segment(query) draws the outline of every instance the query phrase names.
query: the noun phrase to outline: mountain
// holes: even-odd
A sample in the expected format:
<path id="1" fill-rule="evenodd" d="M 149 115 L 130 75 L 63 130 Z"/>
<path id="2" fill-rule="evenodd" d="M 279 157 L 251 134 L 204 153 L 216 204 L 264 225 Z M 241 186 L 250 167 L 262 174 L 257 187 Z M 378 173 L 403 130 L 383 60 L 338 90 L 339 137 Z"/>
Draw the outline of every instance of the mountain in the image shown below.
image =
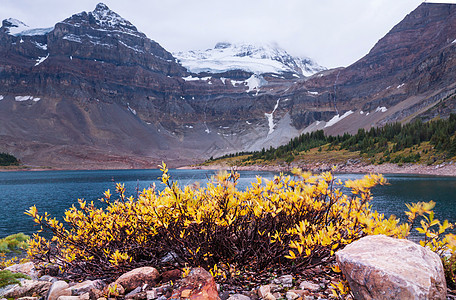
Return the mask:
<path id="1" fill-rule="evenodd" d="M 360 126 L 367 129 L 373 126 L 381 126 L 388 122 L 407 122 L 418 117 L 427 120 L 437 116 L 444 117 L 455 111 L 454 98 L 455 94 L 456 60 L 456 5 L 452 4 L 422 3 L 419 7 L 409 14 L 384 37 L 380 39 L 367 55 L 349 67 L 336 69 L 322 73 L 318 77 L 301 83 L 292 90 L 293 95 L 292 114 L 293 124 L 299 129 L 325 129 L 326 133 L 337 134 L 344 132 L 355 133 Z M 319 116 L 324 112 L 330 112 L 339 121 L 329 126 L 322 121 L 329 120 Z"/>
<path id="2" fill-rule="evenodd" d="M 301 58 L 292 56 L 276 45 L 233 44 L 224 42 L 216 43 L 214 49 L 200 50 L 194 50 L 186 52 L 177 52 L 173 54 L 186 69 L 194 73 L 223 73 L 236 70 L 241 70 L 250 73 L 258 74 L 271 73 L 281 74 L 286 73 L 296 74 L 296 77 L 309 76 L 326 69 L 309 58 Z"/>
<path id="3" fill-rule="evenodd" d="M 0 152 L 10 152 L 26 164 L 64 168 L 135 168 L 154 167 L 163 160 L 175 167 L 224 154 L 279 145 L 304 132 L 323 128 L 329 134 L 340 134 L 396 121 L 407 122 L 419 116 L 425 120 L 455 112 L 456 76 L 456 5 L 423 3 L 379 41 L 367 55 L 349 67 L 322 71 L 307 77 L 298 61 L 276 48 L 220 44 L 206 53 L 209 58 L 215 58 L 217 53 L 227 53 L 251 62 L 262 56 L 269 69 L 228 69 L 226 64 L 217 71 L 206 66 L 203 73 L 186 65 L 182 56 L 178 59 L 104 4 L 98 4 L 94 11 L 76 14 L 47 29 L 31 29 L 20 21 L 9 19 L 3 21 L 0 33 Z M 197 57 L 203 57 L 204 52 L 198 52 Z"/>

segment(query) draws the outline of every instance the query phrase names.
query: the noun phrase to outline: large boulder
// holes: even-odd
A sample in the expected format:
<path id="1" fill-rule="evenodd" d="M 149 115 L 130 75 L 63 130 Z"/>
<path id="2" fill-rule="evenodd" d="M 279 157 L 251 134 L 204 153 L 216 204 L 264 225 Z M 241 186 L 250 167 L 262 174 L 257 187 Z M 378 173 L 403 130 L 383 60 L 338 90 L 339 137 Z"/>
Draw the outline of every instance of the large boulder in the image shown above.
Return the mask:
<path id="1" fill-rule="evenodd" d="M 179 299 L 202 300 L 221 300 L 219 298 L 215 281 L 211 274 L 202 268 L 194 268 L 190 271 L 189 275 L 177 283 L 177 287 L 175 289 L 172 294 L 171 299 Z"/>
<path id="2" fill-rule="evenodd" d="M 26 280 L 21 280 L 20 284 L 16 284 L 12 285 L 6 287 L 0 291 L 0 297 L 17 299 L 23 297 L 32 297 L 38 295 L 46 295 L 52 283 L 44 281 Z"/>
<path id="3" fill-rule="evenodd" d="M 437 254 L 421 246 L 410 241 L 396 239 L 381 235 L 368 236 L 352 243 L 336 253 L 336 258 L 343 273 L 346 277 L 356 299 L 446 299 L 446 284 L 442 262 Z"/>
<path id="4" fill-rule="evenodd" d="M 113 284 L 118 284 L 122 286 L 125 290 L 125 292 L 129 292 L 133 290 L 138 287 L 142 286 L 146 284 L 153 286 L 159 281 L 159 273 L 155 268 L 151 267 L 142 267 L 130 271 L 120 276 Z"/>

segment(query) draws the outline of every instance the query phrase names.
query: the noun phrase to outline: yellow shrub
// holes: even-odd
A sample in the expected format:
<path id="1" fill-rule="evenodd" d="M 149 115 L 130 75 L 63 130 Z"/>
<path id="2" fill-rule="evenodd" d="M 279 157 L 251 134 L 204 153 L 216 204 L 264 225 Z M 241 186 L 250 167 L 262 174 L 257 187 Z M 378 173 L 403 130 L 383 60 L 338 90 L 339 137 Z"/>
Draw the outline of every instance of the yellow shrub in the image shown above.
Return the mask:
<path id="1" fill-rule="evenodd" d="M 223 172 L 218 175 L 205 187 L 192 186 L 180 187 L 172 181 L 164 163 L 162 181 L 167 187 L 159 193 L 153 188 L 143 190 L 137 198 L 126 197 L 124 185 L 117 184 L 116 191 L 119 197 L 114 200 L 109 189 L 101 200 L 107 204 L 105 208 L 97 208 L 94 204 L 79 199 L 79 208 L 74 206 L 65 212 L 64 225 L 45 213 L 41 216 L 33 206 L 27 212 L 41 227 L 52 231 L 53 237 L 48 240 L 37 234 L 31 239 L 28 253 L 34 260 L 58 265 L 70 276 L 78 277 L 95 276 L 113 276 L 138 266 L 149 265 L 165 268 L 174 263 L 162 259 L 166 256 L 172 255 L 182 268 L 190 266 L 202 266 L 219 276 L 228 277 L 236 276 L 243 267 L 261 270 L 280 267 L 282 271 L 332 262 L 334 251 L 367 234 L 383 234 L 403 238 L 410 232 L 410 224 L 400 224 L 396 218 L 385 219 L 383 215 L 372 211 L 369 202 L 371 198 L 370 189 L 377 184 L 385 184 L 385 179 L 380 175 L 369 175 L 360 180 L 341 182 L 335 180 L 330 172 L 317 175 L 294 170 L 295 177 L 280 175 L 270 181 L 260 178 L 243 192 L 235 187 L 240 174 Z M 344 186 L 352 191 L 346 195 L 340 190 Z"/>

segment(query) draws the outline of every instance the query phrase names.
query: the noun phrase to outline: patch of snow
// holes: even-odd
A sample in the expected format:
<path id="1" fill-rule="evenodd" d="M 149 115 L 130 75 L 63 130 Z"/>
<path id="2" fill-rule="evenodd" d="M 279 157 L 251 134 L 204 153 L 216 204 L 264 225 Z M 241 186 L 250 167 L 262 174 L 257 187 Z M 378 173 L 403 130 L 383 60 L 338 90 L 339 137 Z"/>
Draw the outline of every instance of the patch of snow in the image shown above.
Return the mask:
<path id="1" fill-rule="evenodd" d="M 73 57 L 71 56 L 69 56 L 70 60 L 73 60 Z"/>
<path id="2" fill-rule="evenodd" d="M 128 109 L 132 114 L 137 115 L 137 114 L 136 110 L 132 109 L 129 105 L 128 103 Z"/>
<path id="3" fill-rule="evenodd" d="M 0 95 L 0 101 L 4 99 L 4 96 L 2 95 Z"/>
<path id="4" fill-rule="evenodd" d="M 268 135 L 272 134 L 274 131 L 275 124 L 274 123 L 273 115 L 274 113 L 277 109 L 279 105 L 280 99 L 278 99 L 276 104 L 272 112 L 270 113 L 265 113 L 265 117 L 266 116 L 268 120 L 268 124 L 269 128 Z"/>
<path id="5" fill-rule="evenodd" d="M 193 129 L 193 126 L 189 125 L 185 125 L 186 128 Z"/>
<path id="6" fill-rule="evenodd" d="M 149 122 L 145 122 L 147 125 L 151 125 L 151 123 Z"/>
<path id="7" fill-rule="evenodd" d="M 391 88 L 391 86 L 389 86 L 385 89 L 387 90 Z"/>
<path id="8" fill-rule="evenodd" d="M 37 66 L 39 65 L 46 60 L 49 56 L 49 55 L 48 53 L 46 57 L 39 57 L 36 61 L 38 62 L 33 66 Z"/>
<path id="9" fill-rule="evenodd" d="M 222 77 L 220 79 L 224 85 L 225 83 L 226 85 L 226 78 Z"/>
<path id="10" fill-rule="evenodd" d="M 37 42 L 33 42 L 35 46 L 43 50 L 47 50 L 48 48 L 46 44 L 42 44 Z"/>
<path id="11" fill-rule="evenodd" d="M 207 129 L 206 127 L 205 132 L 208 134 L 211 132 L 208 127 Z"/>
<path id="12" fill-rule="evenodd" d="M 182 77 L 183 80 L 188 81 L 197 81 L 201 79 L 198 77 L 193 77 L 190 75 L 186 77 Z"/>
<path id="13" fill-rule="evenodd" d="M 385 107 L 377 107 L 375 111 L 376 112 L 382 112 L 383 113 L 387 111 L 387 108 Z"/>
<path id="14" fill-rule="evenodd" d="M 41 28 L 27 29 L 15 35 L 17 36 L 42 36 L 47 34 L 53 30 L 54 28 L 55 27 L 51 27 L 47 28 Z"/>
<path id="15" fill-rule="evenodd" d="M 9 18 L 5 20 L 6 26 L 5 25 L 6 30 L 6 34 L 7 33 L 11 35 L 16 35 L 28 29 L 30 29 L 30 27 L 21 21 L 18 20 L 13 18 Z"/>
<path id="16" fill-rule="evenodd" d="M 15 99 L 15 101 L 20 102 L 31 100 L 34 100 L 32 101 L 37 102 L 41 100 L 41 99 L 37 97 L 38 98 L 36 98 L 32 96 L 16 96 Z"/>
<path id="17" fill-rule="evenodd" d="M 363 114 L 365 113 L 362 111 L 360 111 L 361 116 Z"/>
<path id="18" fill-rule="evenodd" d="M 325 69 L 317 64 L 309 58 L 300 58 L 292 56 L 275 44 L 266 45 L 218 43 L 214 48 L 205 50 L 194 50 L 186 52 L 178 52 L 173 54 L 185 68 L 194 73 L 200 73 L 204 72 L 215 73 L 222 73 L 233 70 L 242 70 L 256 74 L 292 72 L 301 74 L 305 76 L 309 76 L 320 71 Z M 297 74 L 296 77 L 301 78 Z"/>
<path id="19" fill-rule="evenodd" d="M 308 91 L 307 93 L 311 95 L 319 95 L 319 93 L 318 92 Z"/>
<path id="20" fill-rule="evenodd" d="M 398 84 L 397 89 L 403 88 L 402 87 L 406 84 L 404 83 L 403 83 L 399 85 Z"/>
<path id="21" fill-rule="evenodd" d="M 366 115 L 367 116 L 371 113 L 367 112 Z"/>
<path id="22" fill-rule="evenodd" d="M 80 37 L 76 35 L 72 34 L 69 34 L 65 35 L 62 39 L 68 40 L 73 42 L 82 43 L 82 41 Z"/>
<path id="23" fill-rule="evenodd" d="M 452 44 L 455 44 L 456 43 L 456 39 L 452 41 Z"/>
<path id="24" fill-rule="evenodd" d="M 332 119 L 327 122 L 324 128 L 326 128 L 332 126 L 348 116 L 354 113 L 352 112 L 354 111 L 349 110 L 341 116 L 339 114 L 335 115 Z"/>
<path id="25" fill-rule="evenodd" d="M 144 53 L 145 52 L 140 49 L 133 47 L 130 46 L 123 42 L 119 40 L 119 43 L 128 48 L 136 52 L 140 53 Z"/>
<path id="26" fill-rule="evenodd" d="M 248 121 L 245 122 L 249 125 L 250 125 L 253 124 Z"/>
<path id="27" fill-rule="evenodd" d="M 234 88 L 236 85 L 237 84 L 243 84 L 244 83 L 245 85 L 245 81 L 230 80 L 232 85 L 233 85 Z"/>
<path id="28" fill-rule="evenodd" d="M 248 87 L 247 93 L 248 92 L 250 92 L 256 90 L 258 94 L 259 91 L 259 88 L 264 85 L 266 81 L 264 79 L 262 76 L 259 76 L 255 74 L 254 73 L 251 77 L 246 80 L 245 79 L 245 83 Z"/>
<path id="29" fill-rule="evenodd" d="M 24 41 L 21 37 L 20 42 L 21 44 L 25 42 Z"/>

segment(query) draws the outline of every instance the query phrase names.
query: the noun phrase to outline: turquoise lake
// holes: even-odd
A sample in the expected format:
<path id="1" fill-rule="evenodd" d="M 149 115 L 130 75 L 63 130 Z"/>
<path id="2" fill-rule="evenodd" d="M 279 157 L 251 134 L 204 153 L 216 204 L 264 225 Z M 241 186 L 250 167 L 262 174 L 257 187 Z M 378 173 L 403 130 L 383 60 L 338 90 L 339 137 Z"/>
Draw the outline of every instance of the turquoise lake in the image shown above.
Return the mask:
<path id="1" fill-rule="evenodd" d="M 0 172 L 0 238 L 20 231 L 30 235 L 38 230 L 30 218 L 23 213 L 32 205 L 36 205 L 40 213 L 47 212 L 60 219 L 65 210 L 82 198 L 89 201 L 101 198 L 105 190 L 110 189 L 112 193 L 117 182 L 125 184 L 127 195 L 136 195 L 136 190 L 146 188 L 155 183 L 159 189 L 164 187 L 157 178 L 162 174 L 159 170 L 99 170 L 95 171 L 51 171 L 29 172 Z M 442 220 L 447 219 L 452 222 L 456 222 L 456 177 L 437 177 L 406 175 L 385 175 L 390 185 L 374 187 L 372 204 L 374 209 L 388 216 L 393 214 L 404 219 L 405 203 L 434 200 L 437 204 L 435 210 L 436 217 Z M 178 181 L 181 186 L 196 182 L 205 183 L 216 172 L 204 170 L 170 170 L 172 179 Z M 278 173 L 272 172 L 242 171 L 238 187 L 244 190 L 258 175 L 270 179 Z M 339 174 L 335 176 L 342 180 L 359 178 L 363 175 L 355 174 Z"/>

